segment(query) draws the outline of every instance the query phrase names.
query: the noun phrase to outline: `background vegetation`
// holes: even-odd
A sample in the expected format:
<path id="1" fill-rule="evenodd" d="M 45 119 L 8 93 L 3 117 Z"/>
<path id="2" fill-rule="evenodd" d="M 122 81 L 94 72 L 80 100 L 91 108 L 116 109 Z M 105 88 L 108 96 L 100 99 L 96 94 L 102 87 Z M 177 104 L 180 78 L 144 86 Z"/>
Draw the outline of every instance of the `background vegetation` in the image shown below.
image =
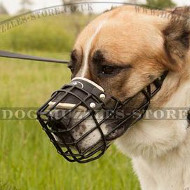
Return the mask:
<path id="1" fill-rule="evenodd" d="M 0 33 L 1 37 L 0 44 L 1 49 L 5 49 L 18 51 L 22 50 L 27 51 L 35 50 L 36 51 L 40 51 L 63 52 L 69 52 L 71 49 L 74 41 L 77 35 L 84 26 L 94 17 L 93 15 L 89 16 L 78 13 L 75 14 L 61 15 L 45 17 L 29 22 L 29 23 L 18 26 L 3 33 Z M 9 16 L 1 16 L 0 21 L 5 20 Z"/>

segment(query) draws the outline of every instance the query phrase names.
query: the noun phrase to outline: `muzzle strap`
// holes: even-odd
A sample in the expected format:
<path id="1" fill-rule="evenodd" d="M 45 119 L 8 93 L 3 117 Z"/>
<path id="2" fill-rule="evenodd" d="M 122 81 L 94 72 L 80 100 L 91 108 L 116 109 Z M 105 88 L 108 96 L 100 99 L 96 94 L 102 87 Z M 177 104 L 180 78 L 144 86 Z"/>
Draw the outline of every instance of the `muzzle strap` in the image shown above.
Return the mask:
<path id="1" fill-rule="evenodd" d="M 65 64 L 69 63 L 69 61 L 54 59 L 50 58 L 46 58 L 35 56 L 28 55 L 17 53 L 13 53 L 8 51 L 4 51 L 0 50 L 0 57 L 4 57 L 8 58 L 19 59 L 30 60 L 34 61 L 47 62 L 58 63 Z"/>

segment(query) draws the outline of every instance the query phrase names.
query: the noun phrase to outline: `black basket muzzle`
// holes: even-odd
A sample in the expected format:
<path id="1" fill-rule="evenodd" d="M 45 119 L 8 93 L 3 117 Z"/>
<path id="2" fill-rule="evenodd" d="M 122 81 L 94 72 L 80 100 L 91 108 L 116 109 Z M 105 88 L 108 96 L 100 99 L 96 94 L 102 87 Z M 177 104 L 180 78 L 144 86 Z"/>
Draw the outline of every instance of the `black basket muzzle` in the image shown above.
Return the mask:
<path id="1" fill-rule="evenodd" d="M 74 162 L 85 163 L 96 159 L 102 156 L 113 140 L 121 136 L 128 128 L 141 119 L 148 108 L 151 99 L 160 89 L 167 73 L 164 73 L 163 75 L 134 96 L 122 102 L 113 97 L 109 98 L 105 96 L 108 96 L 104 93 L 104 89 L 92 81 L 85 78 L 74 78 L 71 83 L 64 86 L 59 90 L 53 93 L 52 97 L 38 110 L 37 115 L 40 123 L 59 153 L 60 154 L 69 161 Z M 141 102 L 133 107 L 135 100 L 137 96 L 141 97 Z"/>

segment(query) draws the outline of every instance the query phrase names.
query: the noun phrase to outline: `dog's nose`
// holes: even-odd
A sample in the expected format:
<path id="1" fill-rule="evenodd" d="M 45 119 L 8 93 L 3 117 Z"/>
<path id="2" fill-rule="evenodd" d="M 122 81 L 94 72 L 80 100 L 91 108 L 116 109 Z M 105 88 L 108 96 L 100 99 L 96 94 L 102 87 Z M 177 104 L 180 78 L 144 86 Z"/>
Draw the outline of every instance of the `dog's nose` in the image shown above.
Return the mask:
<path id="1" fill-rule="evenodd" d="M 71 130 L 71 129 L 76 123 L 79 119 L 80 118 L 82 118 L 87 113 L 87 109 L 80 105 L 79 107 L 77 104 L 71 103 L 60 103 L 56 105 L 55 109 L 51 110 L 49 115 L 51 120 L 54 121 L 52 125 L 52 128 L 55 128 L 59 130 Z M 53 102 L 50 102 L 50 105 L 54 107 L 54 105 L 57 103 Z"/>
<path id="2" fill-rule="evenodd" d="M 60 120 L 58 119 L 56 114 L 52 115 L 49 119 L 48 124 L 51 129 L 53 135 L 56 140 L 61 146 L 65 146 L 65 144 L 69 144 L 68 145 L 73 143 L 73 140 L 71 135 L 69 131 L 69 129 L 71 125 L 71 117 L 68 117 Z"/>
<path id="3" fill-rule="evenodd" d="M 75 98 L 69 98 L 71 97 L 64 99 L 64 102 L 59 102 L 59 100 L 53 101 L 49 103 L 50 108 L 49 119 L 49 125 L 55 136 L 57 136 L 57 138 L 58 142 L 62 142 L 63 138 L 66 144 L 69 144 L 73 142 L 72 135 L 73 131 L 78 129 L 78 125 L 77 123 L 80 119 L 81 118 L 85 116 L 87 112 L 87 110 L 84 106 L 76 104 L 78 103 Z M 57 104 L 56 102 L 58 101 L 59 103 Z M 51 106 L 53 108 L 51 111 Z"/>

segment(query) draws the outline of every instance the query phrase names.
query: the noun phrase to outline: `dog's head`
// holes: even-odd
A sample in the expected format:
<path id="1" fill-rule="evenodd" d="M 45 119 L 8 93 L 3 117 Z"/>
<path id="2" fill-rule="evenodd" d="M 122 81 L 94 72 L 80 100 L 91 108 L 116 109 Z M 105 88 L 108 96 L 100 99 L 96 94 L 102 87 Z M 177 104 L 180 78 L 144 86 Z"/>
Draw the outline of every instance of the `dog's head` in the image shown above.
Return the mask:
<path id="1" fill-rule="evenodd" d="M 121 7 L 105 13 L 89 24 L 81 33 L 78 37 L 71 54 L 71 62 L 69 66 L 72 72 L 72 78 L 77 77 L 83 77 L 94 81 L 102 87 L 107 95 L 116 97 L 122 101 L 132 96 L 149 84 L 167 70 L 178 73 L 182 71 L 187 58 L 189 47 L 189 37 L 190 23 L 188 26 L 188 19 L 178 17 L 178 15 L 171 19 L 172 15 L 166 12 L 165 15 L 159 12 L 152 15 L 150 9 L 145 12 L 138 11 L 133 7 Z M 161 94 L 156 97 L 160 99 L 159 104 L 160 105 L 165 102 L 160 100 L 166 99 L 164 94 Z"/>
<path id="2" fill-rule="evenodd" d="M 150 106 L 155 107 L 161 107 L 166 105 L 169 101 L 171 97 L 177 90 L 181 81 L 187 79 L 186 75 L 189 46 L 189 40 L 190 24 L 187 18 L 180 17 L 167 13 L 164 14 L 158 11 L 153 14 L 152 10 L 140 11 L 133 7 L 121 7 L 105 13 L 104 13 L 89 24 L 81 33 L 75 43 L 71 56 L 70 68 L 72 73 L 72 78 L 79 77 L 87 79 L 94 82 L 104 89 L 104 93 L 106 97 L 107 105 L 112 104 L 108 101 L 110 97 L 115 97 L 122 102 L 128 98 L 132 97 L 163 74 L 166 70 L 170 72 L 160 91 L 152 100 Z M 125 138 L 125 146 L 129 146 L 133 147 L 132 153 L 136 149 L 142 141 L 147 141 L 146 136 L 144 134 L 137 140 L 140 132 L 137 130 L 141 127 L 134 127 L 125 134 L 131 134 L 120 139 Z M 94 123 L 91 123 L 91 117 L 79 125 L 77 129 L 72 131 L 72 138 L 78 139 L 93 128 Z M 96 143 L 102 137 L 97 130 L 88 135 L 80 145 L 79 149 L 85 149 Z M 141 104 L 143 97 L 136 96 L 129 107 L 124 109 L 130 109 Z M 101 127 L 104 134 L 108 133 L 110 128 L 115 127 L 105 123 Z M 114 135 L 114 139 L 120 136 L 124 130 L 118 130 Z M 58 141 L 63 137 L 59 136 Z M 126 141 L 127 138 L 131 140 Z M 167 134 L 164 136 L 167 138 Z M 135 144 L 138 140 L 140 141 Z"/>

